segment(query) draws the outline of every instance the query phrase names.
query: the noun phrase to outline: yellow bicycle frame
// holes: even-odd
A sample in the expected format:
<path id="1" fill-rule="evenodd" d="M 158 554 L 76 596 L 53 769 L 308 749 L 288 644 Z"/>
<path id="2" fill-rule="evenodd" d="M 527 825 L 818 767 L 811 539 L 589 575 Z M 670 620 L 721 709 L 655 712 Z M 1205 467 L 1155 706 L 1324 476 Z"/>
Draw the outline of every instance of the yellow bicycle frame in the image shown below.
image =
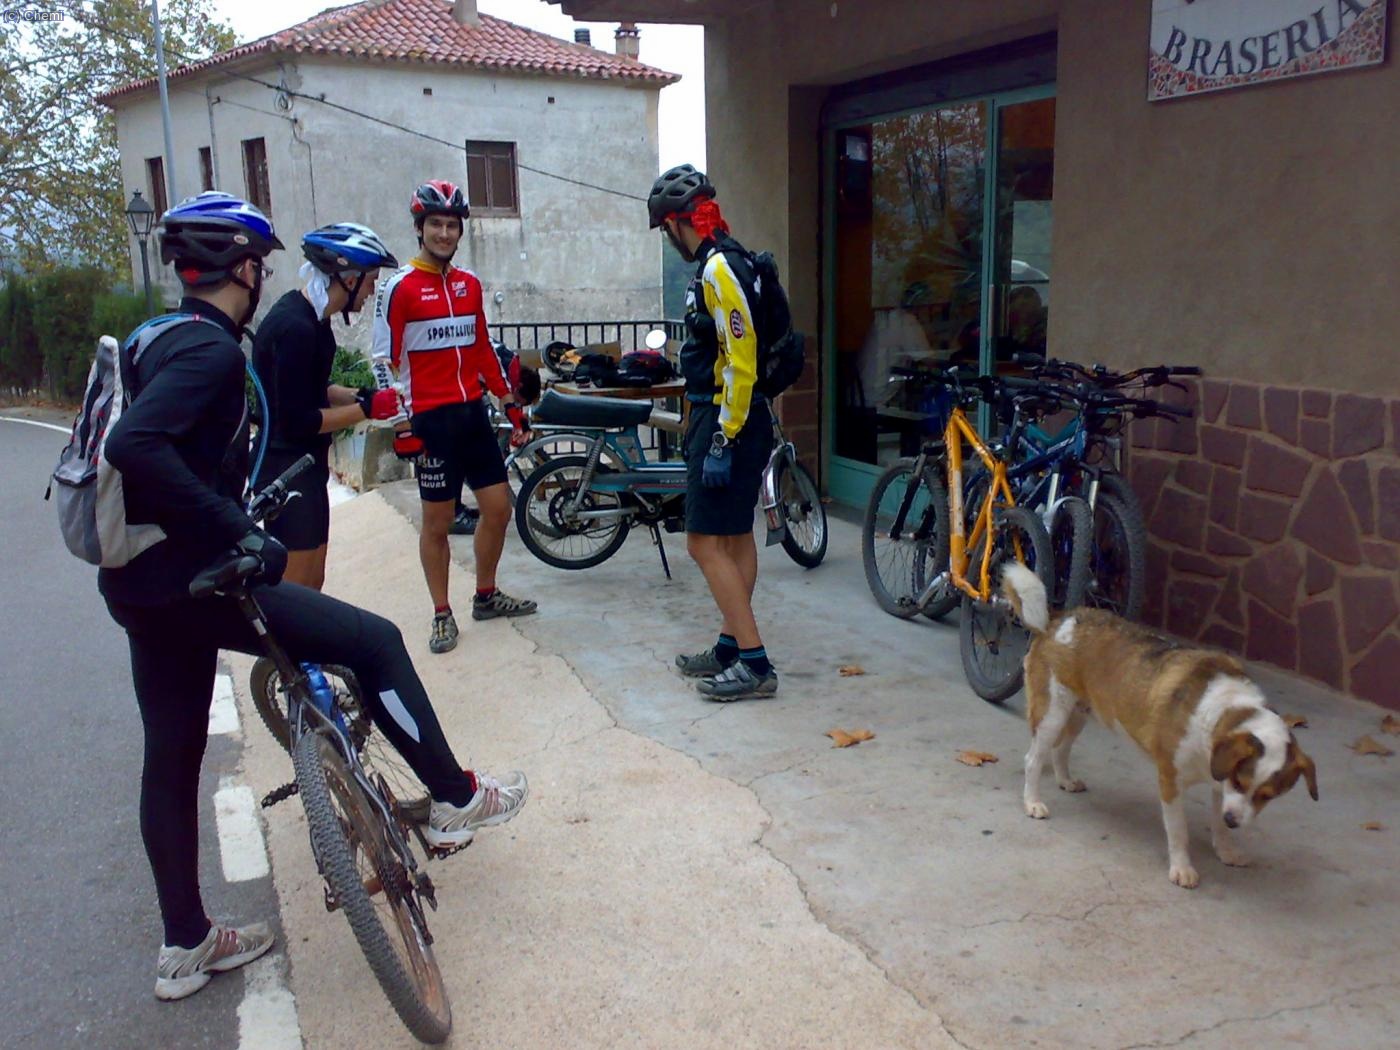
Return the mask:
<path id="1" fill-rule="evenodd" d="M 950 508 L 950 578 L 959 589 L 977 601 L 986 602 L 992 598 L 991 562 L 993 545 L 990 541 L 983 545 L 975 586 L 967 577 L 969 566 L 968 551 L 992 531 L 996 506 L 1000 497 L 1004 506 L 1015 506 L 1015 500 L 1008 480 L 1006 464 L 988 448 L 959 405 L 951 411 L 945 430 L 948 493 Z M 991 475 L 991 481 L 970 535 L 965 534 L 963 506 L 962 463 L 964 439 L 973 448 Z M 1013 536 L 1016 559 L 1025 563 L 1019 536 Z"/>

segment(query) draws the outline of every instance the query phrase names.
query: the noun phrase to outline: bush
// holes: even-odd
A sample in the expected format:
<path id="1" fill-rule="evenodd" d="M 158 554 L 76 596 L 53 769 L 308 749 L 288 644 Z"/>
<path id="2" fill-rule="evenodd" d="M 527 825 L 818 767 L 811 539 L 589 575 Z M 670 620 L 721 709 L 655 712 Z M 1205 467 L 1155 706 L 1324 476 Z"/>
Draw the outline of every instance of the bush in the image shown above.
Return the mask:
<path id="1" fill-rule="evenodd" d="M 34 299 L 32 286 L 28 280 L 15 274 L 6 274 L 4 287 L 0 291 L 0 388 L 7 393 L 23 396 L 39 389 L 43 374 L 43 360 L 34 323 Z"/>
<path id="2" fill-rule="evenodd" d="M 105 292 L 95 297 L 93 308 L 93 343 L 101 335 L 111 335 L 120 343 L 139 325 L 149 319 L 144 296 L 125 292 Z"/>
<path id="3" fill-rule="evenodd" d="M 363 387 L 372 388 L 376 386 L 368 360 L 363 353 L 352 348 L 338 347 L 334 356 L 330 379 L 330 384 L 337 384 L 355 389 Z"/>

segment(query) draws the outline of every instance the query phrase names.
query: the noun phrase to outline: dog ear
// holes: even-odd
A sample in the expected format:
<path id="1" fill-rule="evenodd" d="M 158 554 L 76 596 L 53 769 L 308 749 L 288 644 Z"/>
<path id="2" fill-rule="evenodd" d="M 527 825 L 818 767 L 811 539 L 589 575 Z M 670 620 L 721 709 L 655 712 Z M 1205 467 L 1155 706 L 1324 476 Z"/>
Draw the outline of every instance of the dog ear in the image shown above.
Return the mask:
<path id="1" fill-rule="evenodd" d="M 1211 776 L 1216 781 L 1223 781 L 1232 775 L 1241 763 L 1261 755 L 1264 750 L 1263 744 L 1251 733 L 1231 733 L 1216 743 L 1212 750 L 1211 761 Z"/>
<path id="2" fill-rule="evenodd" d="M 1310 797 L 1315 801 L 1319 799 L 1315 765 L 1311 759 L 1299 748 L 1294 740 L 1290 738 L 1290 757 L 1305 779 Z"/>

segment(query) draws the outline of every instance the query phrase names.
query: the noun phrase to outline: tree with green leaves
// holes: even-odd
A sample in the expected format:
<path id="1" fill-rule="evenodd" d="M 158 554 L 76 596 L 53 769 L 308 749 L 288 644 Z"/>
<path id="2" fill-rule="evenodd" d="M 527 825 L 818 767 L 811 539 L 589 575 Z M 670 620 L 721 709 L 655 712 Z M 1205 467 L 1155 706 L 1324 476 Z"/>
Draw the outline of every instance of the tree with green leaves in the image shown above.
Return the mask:
<path id="1" fill-rule="evenodd" d="M 40 273 L 68 263 L 89 263 L 114 274 L 127 272 L 127 239 L 114 114 L 94 101 L 98 95 L 157 73 L 150 8 L 134 0 L 43 0 L 11 9 L 0 26 L 0 253 L 5 264 Z M 216 18 L 212 0 L 163 0 L 160 11 L 168 69 L 231 48 L 236 43 L 232 29 Z"/>

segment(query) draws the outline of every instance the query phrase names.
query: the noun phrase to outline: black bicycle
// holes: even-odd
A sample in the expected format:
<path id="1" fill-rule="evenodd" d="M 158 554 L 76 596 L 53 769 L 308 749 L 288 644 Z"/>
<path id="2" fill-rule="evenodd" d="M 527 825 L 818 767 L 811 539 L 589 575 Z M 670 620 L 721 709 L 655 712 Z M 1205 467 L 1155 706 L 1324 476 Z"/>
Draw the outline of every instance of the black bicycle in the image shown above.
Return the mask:
<path id="1" fill-rule="evenodd" d="M 313 854 L 323 878 L 326 910 L 343 910 L 371 969 L 394 1008 L 412 1034 L 425 1043 L 442 1043 L 452 1031 L 451 1007 L 434 952 L 423 905 L 437 909 L 433 882 L 419 864 L 409 840 L 415 834 L 426 856 L 442 856 L 457 851 L 431 848 L 395 793 L 384 770 L 366 767 L 353 729 L 326 689 L 313 689 L 306 668 L 292 660 L 274 636 L 248 581 L 263 567 L 259 557 L 235 551 L 193 579 L 189 593 L 197 598 L 219 595 L 233 599 L 261 641 L 279 680 L 278 692 L 285 697 L 286 744 L 293 758 L 295 780 L 262 800 L 265 807 L 299 793 L 307 816 Z M 308 454 L 258 494 L 249 507 L 253 521 L 271 520 L 290 499 L 290 481 L 314 462 Z"/>

